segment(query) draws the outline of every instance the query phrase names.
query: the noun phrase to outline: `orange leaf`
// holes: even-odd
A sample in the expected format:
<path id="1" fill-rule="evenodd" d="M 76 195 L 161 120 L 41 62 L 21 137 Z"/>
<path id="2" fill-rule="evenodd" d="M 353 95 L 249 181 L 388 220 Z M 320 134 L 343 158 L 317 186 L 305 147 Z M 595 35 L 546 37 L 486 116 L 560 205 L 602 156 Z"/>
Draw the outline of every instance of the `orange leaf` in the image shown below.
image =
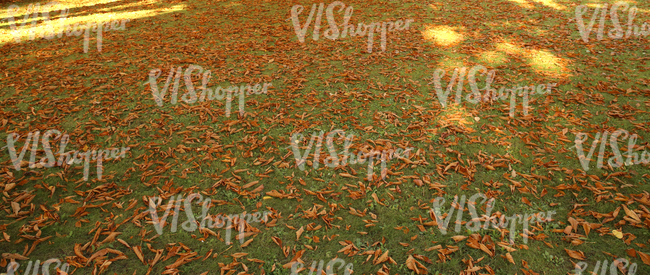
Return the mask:
<path id="1" fill-rule="evenodd" d="M 633 211 L 627 208 L 626 205 L 622 205 L 626 214 L 627 215 L 631 218 L 639 223 L 641 223 L 641 221 L 638 215 Z"/>
<path id="2" fill-rule="evenodd" d="M 235 253 L 231 255 L 232 257 L 236 259 L 242 257 L 249 255 L 247 254 L 249 253 L 237 252 L 239 253 Z"/>
<path id="3" fill-rule="evenodd" d="M 585 260 L 585 258 L 584 253 L 580 251 L 576 251 L 565 249 L 564 249 L 570 257 L 576 259 L 581 260 Z"/>
<path id="4" fill-rule="evenodd" d="M 457 235 L 458 236 L 453 236 L 452 239 L 456 242 L 462 241 L 463 240 L 467 238 L 467 236 Z"/>
<path id="5" fill-rule="evenodd" d="M 376 265 L 386 261 L 388 259 L 388 255 L 389 251 L 388 250 L 378 258 L 372 262 L 374 263 L 372 264 Z"/>
<path id="6" fill-rule="evenodd" d="M 247 246 L 255 239 L 253 238 L 252 238 L 248 240 L 241 245 L 242 248 Z"/>
<path id="7" fill-rule="evenodd" d="M 406 260 L 406 264 L 407 268 L 416 272 L 416 274 L 426 274 L 428 273 L 428 269 L 426 267 L 409 255 L 408 259 Z"/>
<path id="8" fill-rule="evenodd" d="M 297 242 L 299 239 L 299 238 L 304 231 L 304 227 L 302 226 L 301 226 L 296 233 L 297 237 Z"/>
<path id="9" fill-rule="evenodd" d="M 142 263 L 146 265 L 146 263 L 143 256 L 142 250 L 140 246 L 133 246 L 132 249 L 135 253 L 138 258 L 139 259 L 140 259 Z"/>
<path id="10" fill-rule="evenodd" d="M 650 265 L 650 257 L 649 255 L 639 251 L 637 251 L 637 253 L 640 257 L 644 264 L 649 265 Z"/>
<path id="11" fill-rule="evenodd" d="M 506 257 L 509 262 L 513 264 L 515 264 L 514 260 L 510 253 L 506 253 Z"/>

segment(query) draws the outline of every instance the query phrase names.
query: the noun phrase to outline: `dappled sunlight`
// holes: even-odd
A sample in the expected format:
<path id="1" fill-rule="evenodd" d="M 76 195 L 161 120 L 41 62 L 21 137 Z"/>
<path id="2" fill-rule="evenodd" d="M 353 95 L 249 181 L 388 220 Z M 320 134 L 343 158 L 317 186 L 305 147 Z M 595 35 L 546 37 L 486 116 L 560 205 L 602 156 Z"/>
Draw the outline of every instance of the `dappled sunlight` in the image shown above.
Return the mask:
<path id="1" fill-rule="evenodd" d="M 458 44 L 464 40 L 464 36 L 453 28 L 448 26 L 436 26 L 434 27 L 430 26 L 421 32 L 426 41 L 432 42 L 436 45 L 441 46 L 453 46 Z"/>
<path id="2" fill-rule="evenodd" d="M 459 104 L 451 103 L 454 99 L 455 95 L 450 94 L 448 100 L 449 105 L 443 109 L 441 113 L 437 115 L 440 126 L 440 130 L 453 125 L 460 128 L 463 132 L 470 133 L 475 132 L 474 128 L 468 127 L 475 123 L 472 115 L 466 108 Z"/>
<path id="3" fill-rule="evenodd" d="M 440 62 L 437 68 L 443 69 L 448 71 L 449 74 L 449 72 L 453 73 L 454 68 L 467 67 L 462 61 L 460 61 L 453 59 L 447 59 Z"/>
<path id="4" fill-rule="evenodd" d="M 130 20 L 147 17 L 155 16 L 187 9 L 185 4 L 178 5 L 156 9 L 140 10 L 127 12 L 97 13 L 89 15 L 66 18 L 63 22 L 59 19 L 51 20 L 46 24 L 41 17 L 33 28 L 31 24 L 27 24 L 22 28 L 22 18 L 19 20 L 14 19 L 17 30 L 15 32 L 10 28 L 5 28 L 0 31 L 0 46 L 9 42 L 16 42 L 16 36 L 22 42 L 30 41 L 30 32 L 37 39 L 43 38 L 47 31 L 49 34 L 52 27 L 55 34 L 64 28 L 63 33 L 64 37 L 67 36 L 67 31 L 73 28 L 73 24 L 80 24 L 83 28 L 88 23 L 107 23 L 115 20 L 119 21 L 124 20 Z M 91 36 L 95 37 L 95 31 L 91 30 L 92 34 Z M 53 38 L 58 39 L 58 35 Z"/>
<path id="5" fill-rule="evenodd" d="M 532 1 L 557 10 L 562 10 L 566 9 L 566 7 L 562 5 L 555 3 L 555 1 L 553 0 L 532 0 Z"/>
<path id="6" fill-rule="evenodd" d="M 520 54 L 524 51 L 518 46 L 507 42 L 501 42 L 496 44 L 496 49 L 503 52 L 507 54 L 515 55 L 516 54 Z"/>
<path id="7" fill-rule="evenodd" d="M 117 2 L 121 2 L 121 0 L 57 0 L 53 2 L 55 2 L 59 3 L 59 4 L 69 8 L 74 8 L 86 6 L 92 6 L 101 4 Z"/>
<path id="8" fill-rule="evenodd" d="M 608 7 L 608 11 L 611 11 L 611 8 L 614 3 L 588 3 L 583 5 L 586 5 L 589 9 L 587 13 L 591 15 L 594 11 L 594 9 L 599 8 L 603 8 L 604 4 L 608 4 L 607 9 Z M 636 20 L 640 20 L 639 16 L 642 13 L 650 13 L 650 9 L 646 9 L 637 6 L 637 2 L 633 1 L 621 1 L 627 3 L 631 6 L 635 6 L 636 8 L 637 15 Z M 622 7 L 618 9 L 619 13 L 623 12 L 625 19 L 627 16 L 627 11 L 622 11 Z M 648 20 L 641 20 L 642 21 L 644 22 Z M 586 14 L 582 16 L 587 16 Z M 619 14 L 620 18 L 621 14 Z"/>
<path id="9" fill-rule="evenodd" d="M 486 63 L 494 67 L 506 64 L 508 60 L 507 56 L 502 52 L 492 51 L 485 51 L 480 53 L 478 57 L 482 63 Z"/>
<path id="10" fill-rule="evenodd" d="M 527 9 L 533 9 L 534 7 L 533 5 L 526 0 L 507 0 L 514 3 L 515 3 L 520 6 Z"/>
<path id="11" fill-rule="evenodd" d="M 587 7 L 592 8 L 602 8 L 605 3 L 589 3 L 585 4 Z"/>
<path id="12" fill-rule="evenodd" d="M 565 67 L 566 62 L 554 54 L 547 50 L 526 49 L 514 44 L 506 42 L 501 42 L 496 44 L 496 49 L 509 55 L 516 55 L 526 59 L 529 66 L 538 73 L 541 73 L 554 75 L 558 75 L 569 70 Z"/>
<path id="13" fill-rule="evenodd" d="M 232 7 L 241 6 L 243 5 L 239 2 L 232 2 L 227 4 L 226 3 L 225 7 L 230 7 L 228 8 Z"/>
<path id="14" fill-rule="evenodd" d="M 100 11 L 105 12 L 109 12 L 112 10 L 124 9 L 131 8 L 136 8 L 141 7 L 147 5 L 149 5 L 153 3 L 152 1 L 143 1 L 139 2 L 136 2 L 119 5 L 107 7 L 106 8 L 98 9 Z"/>
<path id="15" fill-rule="evenodd" d="M 67 8 L 71 10 L 77 8 L 97 5 L 109 3 L 118 2 L 119 0 L 61 0 L 57 1 L 52 1 L 41 3 L 37 9 L 41 12 L 55 12 L 49 16 L 59 15 L 61 9 Z M 29 4 L 23 4 L 21 5 L 17 5 L 18 7 L 12 15 L 17 18 L 20 17 L 22 18 L 28 10 Z M 8 16 L 8 6 L 2 6 L 4 18 Z M 47 5 L 51 3 L 53 5 Z M 0 25 L 6 25 L 6 23 Z"/>
<path id="16" fill-rule="evenodd" d="M 554 55 L 554 54 L 546 50 L 529 50 L 527 56 L 529 65 L 537 71 L 553 72 L 558 74 L 566 68 L 561 64 L 562 60 Z"/>
<path id="17" fill-rule="evenodd" d="M 450 51 L 448 50 L 441 53 L 444 57 L 438 60 L 437 68 L 440 68 L 448 71 L 452 71 L 456 68 L 463 67 L 467 67 L 467 63 L 466 65 L 463 60 L 467 60 L 470 56 L 468 55 L 456 52 L 454 48 L 454 51 Z"/>

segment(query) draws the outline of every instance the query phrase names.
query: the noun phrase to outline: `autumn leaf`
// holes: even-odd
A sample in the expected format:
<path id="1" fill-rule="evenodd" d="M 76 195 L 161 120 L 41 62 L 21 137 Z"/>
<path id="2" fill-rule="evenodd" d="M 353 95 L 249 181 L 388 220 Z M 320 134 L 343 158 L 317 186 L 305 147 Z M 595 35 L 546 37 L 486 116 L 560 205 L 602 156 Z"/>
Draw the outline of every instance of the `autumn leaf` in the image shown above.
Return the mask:
<path id="1" fill-rule="evenodd" d="M 416 274 L 426 274 L 428 273 L 428 269 L 426 267 L 416 260 L 411 256 L 409 256 L 406 261 L 406 265 L 408 269 L 409 269 L 416 272 Z"/>
<path id="2" fill-rule="evenodd" d="M 374 263 L 372 264 L 376 265 L 384 262 L 388 259 L 388 255 L 389 251 L 388 250 L 378 258 L 372 262 Z"/>
<path id="3" fill-rule="evenodd" d="M 620 239 L 623 237 L 623 233 L 617 230 L 612 230 L 612 234 L 616 237 Z"/>
<path id="4" fill-rule="evenodd" d="M 641 223 L 641 220 L 639 216 L 633 211 L 629 209 L 628 209 L 626 205 L 622 205 L 625 212 L 627 216 L 628 216 L 638 223 Z"/>
<path id="5" fill-rule="evenodd" d="M 506 253 L 506 257 L 508 261 L 509 262 L 513 264 L 515 264 L 514 260 L 510 253 Z"/>
<path id="6" fill-rule="evenodd" d="M 304 231 L 304 227 L 301 226 L 297 231 L 296 233 L 297 239 L 296 237 L 297 242 Z"/>
<path id="7" fill-rule="evenodd" d="M 638 251 L 637 252 L 637 253 L 640 257 L 643 263 L 647 265 L 650 265 L 650 256 L 648 254 Z"/>
<path id="8" fill-rule="evenodd" d="M 453 236 L 452 239 L 456 242 L 462 241 L 463 240 L 467 238 L 467 236 L 457 235 L 458 236 Z"/>
<path id="9" fill-rule="evenodd" d="M 572 258 L 580 260 L 585 260 L 584 253 L 580 251 L 576 251 L 567 249 L 564 249 L 568 255 Z"/>

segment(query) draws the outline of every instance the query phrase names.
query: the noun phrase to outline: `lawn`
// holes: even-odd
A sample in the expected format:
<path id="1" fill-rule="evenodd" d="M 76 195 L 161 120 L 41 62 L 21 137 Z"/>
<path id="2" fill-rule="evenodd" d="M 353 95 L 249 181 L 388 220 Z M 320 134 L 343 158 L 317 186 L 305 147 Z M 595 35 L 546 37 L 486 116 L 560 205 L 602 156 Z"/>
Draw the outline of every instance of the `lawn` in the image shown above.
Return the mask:
<path id="1" fill-rule="evenodd" d="M 598 0 L 492 0 L 372 1 L 349 0 L 344 2 L 216 0 L 61 0 L 57 2 L 3 1 L 0 25 L 0 197 L 0 274 L 58 274 L 102 274 L 293 274 L 328 273 L 327 263 L 335 263 L 335 274 L 575 274 L 575 263 L 587 274 L 650 274 L 650 43 L 650 2 Z"/>

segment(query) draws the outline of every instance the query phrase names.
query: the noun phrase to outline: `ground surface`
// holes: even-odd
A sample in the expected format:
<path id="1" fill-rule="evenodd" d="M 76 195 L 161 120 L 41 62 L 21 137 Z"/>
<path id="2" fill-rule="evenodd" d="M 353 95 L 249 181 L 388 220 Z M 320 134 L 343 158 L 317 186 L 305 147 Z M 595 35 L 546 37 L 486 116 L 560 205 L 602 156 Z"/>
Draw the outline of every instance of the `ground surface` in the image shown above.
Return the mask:
<path id="1" fill-rule="evenodd" d="M 97 33 L 91 31 L 88 52 L 84 53 L 82 35 L 29 40 L 26 32 L 17 44 L 6 19 L 0 23 L 0 91 L 0 137 L 3 146 L 9 132 L 21 135 L 16 147 L 19 153 L 29 132 L 59 130 L 71 137 L 66 151 L 129 147 L 125 157 L 104 162 L 102 180 L 98 180 L 95 161 L 91 161 L 88 181 L 83 181 L 83 164 L 28 168 L 32 150 L 26 151 L 20 172 L 13 167 L 7 147 L 1 153 L 0 250 L 5 268 L 9 258 L 19 258 L 21 275 L 30 260 L 65 259 L 75 274 L 241 274 L 291 274 L 291 262 L 329 261 L 336 257 L 353 264 L 353 274 L 573 274 L 573 263 L 586 262 L 591 272 L 597 263 L 623 257 L 638 265 L 636 274 L 650 274 L 650 222 L 649 165 L 596 168 L 599 147 L 594 151 L 588 172 L 581 166 L 574 141 L 580 132 L 590 134 L 583 147 L 587 155 L 595 134 L 623 129 L 638 136 L 635 151 L 650 151 L 650 85 L 648 37 L 609 38 L 612 21 L 606 20 L 603 40 L 596 39 L 597 21 L 588 43 L 581 40 L 574 13 L 579 4 L 591 4 L 583 19 L 587 25 L 596 6 L 613 1 L 506 0 L 420 1 L 345 1 L 354 8 L 350 24 L 414 19 L 409 29 L 388 33 L 384 52 L 376 35 L 372 53 L 367 52 L 367 37 L 313 40 L 311 24 L 304 43 L 299 42 L 290 18 L 293 5 L 306 6 L 299 19 L 303 25 L 313 2 L 299 1 L 59 1 L 69 9 L 67 24 L 128 19 L 124 29 L 104 32 L 101 53 L 96 49 Z M 454 68 L 477 65 L 496 70 L 494 88 L 559 83 L 549 94 L 531 96 L 529 116 L 522 114 L 520 97 L 515 117 L 510 117 L 508 101 L 452 104 L 455 92 L 451 92 L 449 105 L 443 109 L 432 83 L 434 70 L 445 69 L 444 87 Z M 375 163 L 373 181 L 366 180 L 367 165 L 357 164 L 329 168 L 324 162 L 328 152 L 323 148 L 318 169 L 313 168 L 314 155 L 309 155 L 305 170 L 298 169 L 290 143 L 292 133 L 302 133 L 307 139 L 314 133 L 339 129 L 355 136 L 350 152 L 414 147 L 408 158 L 395 158 L 387 162 L 387 177 L 381 180 L 381 164 Z M 163 196 L 156 213 L 161 216 L 170 199 L 198 192 L 212 200 L 211 215 L 272 211 L 266 222 L 250 222 L 245 229 L 247 242 L 227 245 L 224 227 L 190 232 L 181 227 L 187 218 L 181 210 L 176 232 L 171 231 L 173 209 L 161 234 L 157 233 L 149 211 L 149 198 Z M 156 104 L 148 79 L 150 70 L 161 69 L 157 89 L 161 89 L 172 66 L 187 68 L 192 63 L 212 72 L 208 87 L 272 82 L 267 94 L 246 95 L 244 116 L 239 116 L 238 99 L 233 100 L 232 114 L 227 118 L 225 99 L 186 103 L 180 100 L 187 90 L 181 78 L 177 105 L 172 105 L 168 91 L 161 107 Z M 454 195 L 470 197 L 480 193 L 496 199 L 491 215 L 518 215 L 554 211 L 553 221 L 536 223 L 528 228 L 533 237 L 525 242 L 521 224 L 511 245 L 507 230 L 487 229 L 469 231 L 470 211 L 465 204 L 461 230 L 454 231 L 455 215 L 444 235 L 430 211 L 436 198 L 446 199 L 439 213 L 447 213 Z M 650 3 L 637 1 L 636 25 L 650 21 Z M 22 15 L 30 2 L 17 2 L 16 23 L 23 23 Z M 40 20 L 24 28 L 42 32 L 44 23 Z M 618 148 L 626 154 L 628 139 L 621 135 Z M 201 205 L 194 203 L 193 213 L 200 221 Z M 486 204 L 478 200 L 479 216 L 486 213 Z M 342 138 L 334 140 L 337 153 L 344 147 Z M 609 146 L 605 148 L 605 161 L 614 154 Z M 58 153 L 59 141 L 54 134 L 53 151 Z M 40 143 L 36 160 L 46 156 Z M 337 7 L 335 15 L 339 24 L 343 18 Z M 479 87 L 483 88 L 485 76 L 479 75 Z M 194 87 L 202 81 L 194 72 Z M 464 95 L 472 89 L 465 80 Z M 324 14 L 321 31 L 328 27 Z M 625 23 L 628 13 L 618 12 Z"/>

